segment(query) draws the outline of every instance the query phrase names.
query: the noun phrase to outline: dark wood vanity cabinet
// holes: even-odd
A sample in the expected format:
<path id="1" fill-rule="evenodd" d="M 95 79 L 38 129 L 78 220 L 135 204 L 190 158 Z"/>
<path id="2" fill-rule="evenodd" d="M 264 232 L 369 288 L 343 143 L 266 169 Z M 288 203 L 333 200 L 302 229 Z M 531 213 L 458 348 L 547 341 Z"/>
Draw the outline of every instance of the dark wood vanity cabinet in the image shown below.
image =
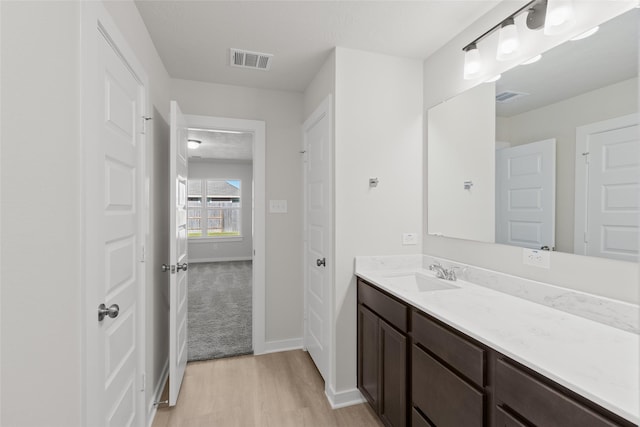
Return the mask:
<path id="1" fill-rule="evenodd" d="M 408 340 L 406 334 L 407 330 L 408 310 L 405 305 L 372 287 L 359 282 L 358 287 L 358 387 L 385 425 L 399 427 L 407 425 L 407 380 Z"/>
<path id="2" fill-rule="evenodd" d="M 635 425 L 469 337 L 436 319 L 411 306 L 358 278 L 358 388 L 386 426 L 443 427 L 607 427 L 630 427 Z"/>

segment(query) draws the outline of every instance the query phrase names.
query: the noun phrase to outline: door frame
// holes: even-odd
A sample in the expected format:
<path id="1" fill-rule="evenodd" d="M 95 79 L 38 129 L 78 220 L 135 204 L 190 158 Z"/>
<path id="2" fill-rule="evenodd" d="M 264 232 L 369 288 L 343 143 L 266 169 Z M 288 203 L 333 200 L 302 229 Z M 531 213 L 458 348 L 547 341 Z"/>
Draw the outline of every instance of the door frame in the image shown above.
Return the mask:
<path id="1" fill-rule="evenodd" d="M 138 393 L 135 410 L 139 426 L 147 426 L 146 391 L 146 264 L 145 253 L 149 210 L 147 206 L 148 190 L 145 185 L 146 177 L 146 151 L 147 138 L 144 118 L 150 110 L 149 83 L 146 71 L 109 14 L 100 2 L 82 2 L 80 7 L 81 27 L 80 61 L 79 65 L 80 77 L 80 129 L 81 141 L 90 141 L 100 132 L 100 124 L 97 118 L 97 101 L 94 95 L 96 88 L 100 83 L 100 75 L 96 65 L 96 56 L 99 51 L 96 31 L 102 33 L 139 82 L 142 100 L 139 112 L 143 132 L 138 135 L 136 203 L 138 211 L 136 229 L 138 240 L 140 244 L 138 256 L 143 260 L 138 270 L 136 342 L 137 350 L 137 367 L 139 376 L 136 380 Z M 103 404 L 92 392 L 99 380 L 93 362 L 95 358 L 95 348 L 91 343 L 96 340 L 88 326 L 89 322 L 96 322 L 95 292 L 97 288 L 90 278 L 90 273 L 85 268 L 87 254 L 86 231 L 87 204 L 90 199 L 92 176 L 97 172 L 88 168 L 89 160 L 93 154 L 86 144 L 81 143 L 79 150 L 82 161 L 82 166 L 78 173 L 82 178 L 80 182 L 81 235 L 79 237 L 82 247 L 79 272 L 83 285 L 81 289 L 81 345 L 82 360 L 81 367 L 82 407 L 81 419 L 83 425 L 92 425 L 95 415 L 94 411 L 101 409 Z"/>
<path id="2" fill-rule="evenodd" d="M 589 166 L 588 162 L 589 144 L 590 136 L 596 134 L 634 125 L 640 123 L 638 113 L 626 115 L 581 126 L 576 128 L 575 152 L 575 181 L 574 228 L 574 254 L 581 255 L 587 255 L 587 245 L 584 241 L 588 223 L 588 200 Z"/>
<path id="3" fill-rule="evenodd" d="M 266 336 L 266 189 L 266 126 L 264 121 L 206 116 L 184 114 L 189 128 L 216 129 L 234 131 L 248 131 L 254 134 L 253 147 L 253 192 L 254 196 L 253 205 L 253 225 L 252 230 L 253 234 L 252 293 L 252 344 L 254 354 L 258 355 L 266 352 L 265 344 Z"/>
<path id="4" fill-rule="evenodd" d="M 333 154 L 334 150 L 333 141 L 333 129 L 332 96 L 330 93 L 306 119 L 301 127 L 301 153 L 304 159 L 301 163 L 303 179 L 303 261 L 304 292 L 303 299 L 303 348 L 306 352 L 308 323 L 307 302 L 307 297 L 309 286 L 309 278 L 307 272 L 308 260 L 308 240 L 307 236 L 308 226 L 308 220 L 306 212 L 309 194 L 307 189 L 308 179 L 306 166 L 307 162 L 308 147 L 306 133 L 321 119 L 326 116 L 329 133 L 328 146 L 328 155 L 331 169 L 333 170 Z M 333 227 L 333 205 L 330 205 L 330 213 L 326 219 L 333 239 L 327 247 L 326 257 L 329 261 L 326 267 L 329 275 L 330 285 L 327 291 L 327 299 L 329 303 L 328 336 L 327 348 L 328 356 L 327 371 L 325 381 L 325 393 L 332 407 L 335 408 L 335 389 L 334 385 L 335 359 L 333 340 L 335 324 L 334 319 L 334 294 L 335 270 L 334 243 L 335 239 Z M 333 174 L 329 187 L 331 194 L 331 199 L 333 204 L 334 185 Z"/>

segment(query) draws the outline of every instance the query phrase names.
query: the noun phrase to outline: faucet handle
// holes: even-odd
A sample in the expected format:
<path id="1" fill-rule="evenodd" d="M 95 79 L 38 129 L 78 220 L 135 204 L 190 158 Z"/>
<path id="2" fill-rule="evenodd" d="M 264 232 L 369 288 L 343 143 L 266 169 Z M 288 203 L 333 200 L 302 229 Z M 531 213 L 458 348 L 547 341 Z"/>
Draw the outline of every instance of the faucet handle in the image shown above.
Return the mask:
<path id="1" fill-rule="evenodd" d="M 447 276 L 448 280 L 454 281 L 457 280 L 456 270 L 460 270 L 461 268 L 457 266 L 452 266 L 448 271 L 448 272 Z"/>

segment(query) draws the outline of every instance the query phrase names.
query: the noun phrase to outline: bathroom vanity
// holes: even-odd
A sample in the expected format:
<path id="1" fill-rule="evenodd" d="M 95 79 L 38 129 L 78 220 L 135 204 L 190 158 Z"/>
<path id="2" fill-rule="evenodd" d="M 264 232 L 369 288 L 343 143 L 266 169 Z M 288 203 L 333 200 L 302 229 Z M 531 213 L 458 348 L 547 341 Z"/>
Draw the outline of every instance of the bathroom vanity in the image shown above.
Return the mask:
<path id="1" fill-rule="evenodd" d="M 452 282 L 437 278 L 426 268 L 432 261 L 427 257 L 356 257 L 358 301 L 358 388 L 385 425 L 396 426 L 553 426 L 636 426 L 639 418 L 639 366 L 640 337 L 637 330 L 638 307 L 573 291 L 460 265 L 460 279 Z M 465 280 L 468 276 L 482 281 L 482 286 Z"/>

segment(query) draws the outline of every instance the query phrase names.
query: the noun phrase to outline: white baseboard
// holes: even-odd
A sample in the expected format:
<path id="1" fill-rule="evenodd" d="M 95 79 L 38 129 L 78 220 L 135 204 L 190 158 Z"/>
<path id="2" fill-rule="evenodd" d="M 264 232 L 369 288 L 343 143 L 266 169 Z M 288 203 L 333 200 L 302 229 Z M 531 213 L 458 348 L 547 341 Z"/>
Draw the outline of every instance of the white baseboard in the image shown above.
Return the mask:
<path id="1" fill-rule="evenodd" d="M 296 339 L 291 339 L 276 341 L 269 341 L 264 343 L 264 350 L 259 354 L 264 354 L 278 352 L 300 349 L 304 348 L 303 347 L 303 342 L 302 338 L 294 338 Z"/>
<path id="2" fill-rule="evenodd" d="M 325 394 L 333 410 L 366 402 L 365 399 L 357 388 L 352 389 L 339 392 L 337 392 L 330 387 L 331 386 L 325 388 Z"/>
<path id="3" fill-rule="evenodd" d="M 253 257 L 250 256 L 246 257 L 226 257 L 204 258 L 199 258 L 195 259 L 189 258 L 189 263 L 199 263 L 218 262 L 241 261 L 251 261 Z"/>
<path id="4" fill-rule="evenodd" d="M 160 401 L 162 393 L 166 384 L 168 380 L 169 372 L 169 359 L 167 358 L 161 374 L 160 379 L 156 386 L 149 402 L 147 402 L 147 427 L 151 427 L 153 423 L 155 416 L 157 412 L 157 405 L 154 404 L 155 402 Z"/>

